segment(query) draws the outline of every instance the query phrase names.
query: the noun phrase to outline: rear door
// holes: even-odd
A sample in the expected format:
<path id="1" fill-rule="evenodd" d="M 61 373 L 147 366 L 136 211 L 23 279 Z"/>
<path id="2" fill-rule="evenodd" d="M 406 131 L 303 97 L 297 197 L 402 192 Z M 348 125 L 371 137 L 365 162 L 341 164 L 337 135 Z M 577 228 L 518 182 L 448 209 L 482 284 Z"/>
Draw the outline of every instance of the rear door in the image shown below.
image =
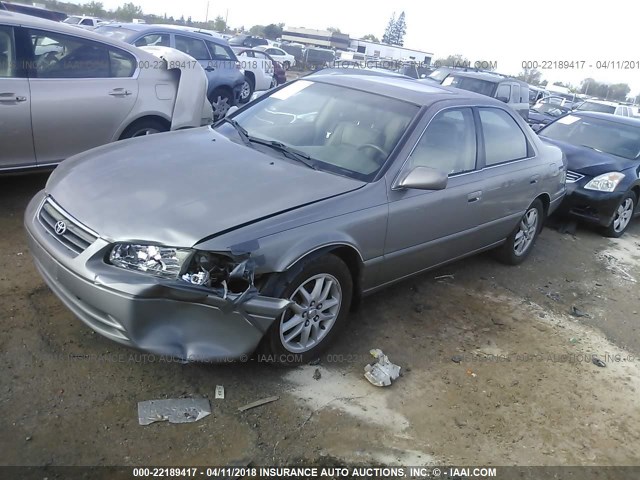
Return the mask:
<path id="1" fill-rule="evenodd" d="M 137 64 L 135 57 L 123 50 L 93 40 L 44 30 L 28 29 L 28 36 L 32 52 L 29 75 L 34 145 L 38 165 L 57 163 L 75 154 L 117 139 L 116 135 L 134 106 L 138 95 Z"/>
<path id="2" fill-rule="evenodd" d="M 22 167 L 35 164 L 31 123 L 31 97 L 28 80 L 25 72 L 18 61 L 16 36 L 13 27 L 0 25 L 0 168 Z"/>
<path id="3" fill-rule="evenodd" d="M 478 188 L 482 193 L 482 198 L 475 213 L 478 224 L 477 236 L 483 245 L 490 245 L 507 237 L 515 227 L 527 208 L 536 197 L 545 174 L 552 167 L 543 164 L 513 115 L 500 107 L 479 107 L 477 111 L 477 120 L 481 131 L 479 163 L 481 167 L 477 175 L 478 181 Z"/>

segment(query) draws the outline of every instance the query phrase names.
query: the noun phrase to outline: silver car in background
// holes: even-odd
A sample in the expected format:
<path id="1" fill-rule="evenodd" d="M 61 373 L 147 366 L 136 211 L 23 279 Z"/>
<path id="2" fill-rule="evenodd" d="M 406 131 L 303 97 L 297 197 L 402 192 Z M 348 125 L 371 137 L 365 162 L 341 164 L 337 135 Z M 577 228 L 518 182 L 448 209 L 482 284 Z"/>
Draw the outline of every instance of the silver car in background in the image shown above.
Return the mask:
<path id="1" fill-rule="evenodd" d="M 198 127 L 212 122 L 213 111 L 206 97 L 206 74 L 194 59 L 170 48 L 150 47 L 145 51 L 119 41 L 109 39 L 95 33 L 61 23 L 0 10 L 0 146 L 0 171 L 17 170 L 38 167 L 50 167 L 75 154 L 116 140 L 187 127 Z"/>
<path id="2" fill-rule="evenodd" d="M 566 162 L 559 148 L 543 144 L 519 115 L 500 101 L 465 91 L 398 78 L 360 75 L 324 75 L 320 73 L 279 87 L 212 126 L 117 143 L 70 158 L 54 171 L 45 188 L 32 199 L 24 216 L 29 243 L 37 267 L 49 286 L 83 322 L 109 339 L 147 351 L 193 361 L 217 361 L 249 355 L 259 347 L 277 362 L 303 362 L 316 357 L 341 332 L 350 310 L 363 296 L 405 278 L 481 251 L 495 249 L 499 260 L 518 265 L 529 255 L 546 216 L 555 210 L 565 194 Z"/>

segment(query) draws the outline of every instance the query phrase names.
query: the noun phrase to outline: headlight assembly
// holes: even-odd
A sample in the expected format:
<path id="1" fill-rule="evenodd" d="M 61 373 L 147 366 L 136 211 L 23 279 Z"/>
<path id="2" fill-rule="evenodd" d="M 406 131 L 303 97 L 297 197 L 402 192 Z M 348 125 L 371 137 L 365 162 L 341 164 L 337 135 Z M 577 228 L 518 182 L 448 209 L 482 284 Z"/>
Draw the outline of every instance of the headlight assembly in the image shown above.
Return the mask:
<path id="1" fill-rule="evenodd" d="M 142 272 L 160 277 L 172 279 L 177 279 L 182 269 L 184 262 L 191 256 L 192 251 L 188 249 L 182 249 L 162 246 L 125 243 L 119 243 L 114 245 L 108 258 L 113 265 L 123 268 Z"/>
<path id="2" fill-rule="evenodd" d="M 613 192 L 625 175 L 619 172 L 610 172 L 605 174 L 600 175 L 594 178 L 590 181 L 584 186 L 585 189 L 598 191 L 605 192 Z"/>

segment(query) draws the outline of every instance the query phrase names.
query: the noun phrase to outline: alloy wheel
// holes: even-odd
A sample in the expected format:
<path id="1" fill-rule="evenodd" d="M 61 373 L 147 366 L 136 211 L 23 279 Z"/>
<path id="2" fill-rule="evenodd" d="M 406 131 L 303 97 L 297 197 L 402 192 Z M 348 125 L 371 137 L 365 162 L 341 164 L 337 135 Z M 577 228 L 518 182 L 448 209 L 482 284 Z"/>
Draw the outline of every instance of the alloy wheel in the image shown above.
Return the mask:
<path id="1" fill-rule="evenodd" d="M 630 222 L 633 215 L 634 207 L 634 201 L 630 198 L 626 198 L 624 202 L 619 206 L 616 212 L 613 222 L 613 228 L 615 232 L 619 233 L 625 230 Z"/>
<path id="2" fill-rule="evenodd" d="M 514 252 L 517 256 L 521 256 L 529 249 L 533 242 L 537 232 L 539 219 L 538 208 L 531 208 L 526 212 L 519 225 L 519 229 L 515 236 L 514 247 Z"/>
<path id="3" fill-rule="evenodd" d="M 295 353 L 303 353 L 315 347 L 325 338 L 335 323 L 340 311 L 342 300 L 342 290 L 339 282 L 334 276 L 327 274 L 318 274 L 308 279 L 294 291 L 290 298 L 294 303 L 282 316 L 280 320 L 280 339 L 286 350 Z"/>

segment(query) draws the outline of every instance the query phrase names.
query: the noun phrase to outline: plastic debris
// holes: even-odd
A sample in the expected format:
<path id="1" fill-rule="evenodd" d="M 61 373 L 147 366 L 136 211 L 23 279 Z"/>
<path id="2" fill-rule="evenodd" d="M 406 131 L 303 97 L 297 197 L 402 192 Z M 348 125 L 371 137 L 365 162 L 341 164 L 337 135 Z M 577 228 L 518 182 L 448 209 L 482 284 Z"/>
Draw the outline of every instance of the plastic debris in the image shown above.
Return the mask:
<path id="1" fill-rule="evenodd" d="M 592 363 L 597 366 L 601 368 L 605 368 L 606 366 L 605 362 L 600 359 L 597 357 L 593 356 L 592 359 Z"/>
<path id="2" fill-rule="evenodd" d="M 570 311 L 571 315 L 575 316 L 576 317 L 589 317 L 589 314 L 579 309 L 575 306 L 572 306 Z"/>
<path id="3" fill-rule="evenodd" d="M 225 387 L 221 385 L 217 385 L 215 391 L 215 399 L 224 399 L 225 395 L 224 388 Z"/>
<path id="4" fill-rule="evenodd" d="M 453 280 L 455 278 L 454 275 L 450 274 L 445 274 L 447 275 L 442 275 L 434 277 L 434 280 L 440 280 L 449 279 Z"/>
<path id="5" fill-rule="evenodd" d="M 279 400 L 279 396 L 271 396 L 273 397 L 268 397 L 248 404 L 238 408 L 239 411 L 241 412 L 269 403 Z"/>
<path id="6" fill-rule="evenodd" d="M 313 379 L 316 380 L 320 380 L 321 376 L 321 373 L 319 369 L 317 367 L 313 375 Z"/>
<path id="7" fill-rule="evenodd" d="M 189 423 L 197 421 L 211 414 L 211 409 L 209 400 L 205 398 L 182 398 L 178 399 L 169 399 L 142 401 L 138 403 L 138 416 L 140 425 L 148 425 L 155 422 L 164 421 L 171 423 Z"/>
<path id="8" fill-rule="evenodd" d="M 400 374 L 401 367 L 390 362 L 387 356 L 379 349 L 373 349 L 369 351 L 376 360 L 377 361 L 364 367 L 365 372 L 364 376 L 371 383 L 376 386 L 382 387 L 391 385 L 392 381 L 398 378 Z"/>

